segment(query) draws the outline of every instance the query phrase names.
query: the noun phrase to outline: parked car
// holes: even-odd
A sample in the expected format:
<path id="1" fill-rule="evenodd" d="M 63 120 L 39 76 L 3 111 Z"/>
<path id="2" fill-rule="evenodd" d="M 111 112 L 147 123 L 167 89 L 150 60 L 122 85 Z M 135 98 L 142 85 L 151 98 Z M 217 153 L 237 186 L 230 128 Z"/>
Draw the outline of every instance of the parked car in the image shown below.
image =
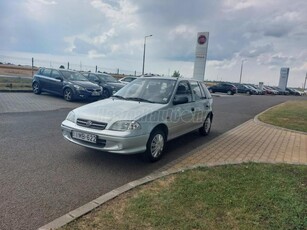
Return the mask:
<path id="1" fill-rule="evenodd" d="M 32 87 L 34 94 L 39 94 L 42 92 L 46 92 L 63 96 L 65 100 L 70 101 L 77 99 L 95 98 L 96 99 L 100 98 L 102 94 L 102 88 L 96 84 L 94 84 L 86 79 L 83 75 L 78 72 L 70 70 L 59 69 L 45 68 L 39 68 L 38 72 L 33 76 Z"/>
<path id="2" fill-rule="evenodd" d="M 120 89 L 126 85 L 122 83 L 112 76 L 108 74 L 103 73 L 99 73 L 83 72 L 82 74 L 90 81 L 99 85 L 103 88 L 103 90 L 102 94 L 103 98 L 107 98 L 114 94 L 115 93 Z"/>
<path id="3" fill-rule="evenodd" d="M 250 95 L 254 95 L 258 93 L 257 92 L 256 90 L 249 87 L 243 84 L 242 84 L 236 83 L 238 84 L 233 84 L 236 86 L 237 90 L 238 93 L 242 93 Z"/>
<path id="4" fill-rule="evenodd" d="M 227 83 L 219 83 L 219 84 L 211 86 L 208 88 L 211 93 L 219 92 L 223 93 L 227 93 L 229 95 L 233 95 L 237 93 L 237 89 L 235 85 Z"/>
<path id="5" fill-rule="evenodd" d="M 131 82 L 136 79 L 138 78 L 134 76 L 126 76 L 128 77 L 124 77 L 118 80 L 120 81 L 120 82 L 124 84 L 127 84 Z"/>
<path id="6" fill-rule="evenodd" d="M 276 95 L 278 95 L 278 91 L 268 86 L 263 86 L 263 91 L 264 89 L 265 94 Z"/>
<path id="7" fill-rule="evenodd" d="M 166 142 L 196 129 L 198 129 L 201 135 L 208 135 L 210 131 L 213 117 L 212 108 L 213 101 L 211 96 L 204 83 L 195 80 L 179 78 L 165 77 L 140 77 L 127 85 L 109 98 L 80 107 L 71 111 L 61 125 L 62 133 L 65 139 L 78 145 L 102 151 L 120 154 L 125 154 L 142 153 L 147 160 L 152 161 L 158 160 L 162 155 Z"/>
<path id="8" fill-rule="evenodd" d="M 288 91 L 290 95 L 301 96 L 302 96 L 302 93 L 299 91 L 295 89 L 291 88 L 286 88 L 286 91 Z"/>
<path id="9" fill-rule="evenodd" d="M 280 89 L 282 88 L 276 87 L 270 87 L 272 88 L 278 92 L 278 95 L 289 95 L 289 92 L 285 90 Z"/>

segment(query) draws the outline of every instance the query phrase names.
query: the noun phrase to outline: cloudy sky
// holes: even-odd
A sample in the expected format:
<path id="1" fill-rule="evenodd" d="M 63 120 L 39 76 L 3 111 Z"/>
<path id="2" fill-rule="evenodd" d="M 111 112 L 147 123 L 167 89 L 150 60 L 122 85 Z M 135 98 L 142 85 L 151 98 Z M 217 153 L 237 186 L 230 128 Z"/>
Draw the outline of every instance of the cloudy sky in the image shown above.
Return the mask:
<path id="1" fill-rule="evenodd" d="M 16 62 L 32 57 L 36 60 L 43 60 L 45 65 L 54 65 L 70 63 L 83 69 L 97 65 L 102 69 L 110 70 L 118 68 L 124 71 L 134 71 L 141 72 L 144 40 L 144 36 L 152 34 L 146 43 L 146 59 L 145 72 L 168 75 L 177 70 L 186 77 L 192 76 L 197 32 L 206 31 L 210 32 L 209 39 L 208 56 L 205 79 L 228 81 L 239 81 L 241 64 L 244 59 L 242 82 L 257 83 L 262 80 L 265 84 L 278 85 L 280 67 L 290 67 L 290 73 L 288 85 L 302 87 L 307 70 L 307 0 L 165 0 L 16 0 L 12 1 L 0 0 L 0 13 L 0 59 L 15 58 Z"/>

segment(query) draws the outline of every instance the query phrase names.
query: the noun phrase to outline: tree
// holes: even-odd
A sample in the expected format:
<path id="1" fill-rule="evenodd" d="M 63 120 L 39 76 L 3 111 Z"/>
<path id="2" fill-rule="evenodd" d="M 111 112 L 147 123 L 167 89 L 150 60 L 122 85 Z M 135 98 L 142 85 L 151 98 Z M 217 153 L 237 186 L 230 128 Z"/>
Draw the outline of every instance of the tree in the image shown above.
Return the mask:
<path id="1" fill-rule="evenodd" d="M 172 77 L 176 77 L 176 78 L 180 77 L 180 72 L 175 70 L 172 76 Z"/>

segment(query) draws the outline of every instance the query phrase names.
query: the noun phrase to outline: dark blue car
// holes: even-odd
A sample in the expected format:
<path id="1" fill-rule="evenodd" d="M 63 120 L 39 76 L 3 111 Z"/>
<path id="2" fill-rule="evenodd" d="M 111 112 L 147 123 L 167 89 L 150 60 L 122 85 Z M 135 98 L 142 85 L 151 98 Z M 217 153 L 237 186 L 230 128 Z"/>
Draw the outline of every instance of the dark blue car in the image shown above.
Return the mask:
<path id="1" fill-rule="evenodd" d="M 40 68 L 37 72 L 33 77 L 32 86 L 33 91 L 35 94 L 39 94 L 42 92 L 46 92 L 63 96 L 65 100 L 70 101 L 77 99 L 82 99 L 93 98 L 97 99 L 101 98 L 102 94 L 102 88 L 96 84 L 93 83 L 87 80 L 83 75 L 78 72 L 70 70 L 60 69 L 44 68 Z"/>

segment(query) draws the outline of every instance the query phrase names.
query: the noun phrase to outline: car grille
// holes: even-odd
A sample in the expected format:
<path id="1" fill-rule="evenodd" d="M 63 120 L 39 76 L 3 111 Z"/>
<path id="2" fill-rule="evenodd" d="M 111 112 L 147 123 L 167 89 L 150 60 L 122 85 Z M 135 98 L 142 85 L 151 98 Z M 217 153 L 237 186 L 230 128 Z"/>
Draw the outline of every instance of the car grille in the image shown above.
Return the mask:
<path id="1" fill-rule="evenodd" d="M 102 90 L 100 89 L 91 89 L 87 88 L 86 90 L 90 92 L 94 92 L 95 91 L 100 92 Z"/>
<path id="2" fill-rule="evenodd" d="M 107 123 L 99 122 L 88 120 L 81 119 L 77 119 L 77 125 L 89 128 L 101 130 L 104 130 L 107 125 Z"/>

